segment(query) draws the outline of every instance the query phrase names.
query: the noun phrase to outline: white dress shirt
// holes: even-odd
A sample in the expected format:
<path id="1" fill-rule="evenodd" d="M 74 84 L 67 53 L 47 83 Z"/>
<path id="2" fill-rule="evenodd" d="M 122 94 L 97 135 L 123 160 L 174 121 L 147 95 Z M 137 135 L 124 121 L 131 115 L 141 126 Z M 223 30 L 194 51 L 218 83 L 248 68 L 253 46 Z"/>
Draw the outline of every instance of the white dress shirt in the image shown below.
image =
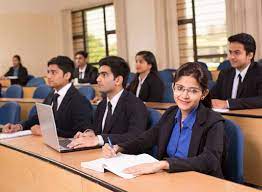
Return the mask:
<path id="1" fill-rule="evenodd" d="M 235 68 L 236 72 L 233 83 L 232 90 L 231 98 L 234 99 L 235 99 L 237 95 L 239 79 L 238 75 L 240 74 L 242 79 L 241 80 L 242 83 L 244 79 L 248 69 L 250 65 L 250 63 L 247 67 L 240 72 L 237 68 L 236 70 Z"/>
<path id="2" fill-rule="evenodd" d="M 143 78 L 145 79 L 141 79 L 141 78 L 140 74 L 138 78 L 139 81 L 138 86 L 136 92 L 136 97 L 139 97 L 140 91 L 143 84 L 148 75 L 148 74 Z"/>
<path id="3" fill-rule="evenodd" d="M 107 99 L 107 103 L 110 102 L 112 106 L 112 116 L 113 114 L 115 109 L 119 100 L 119 99 L 121 96 L 124 90 L 123 88 L 122 90 L 117 93 L 111 100 L 108 97 Z M 108 110 L 108 104 L 106 107 L 106 110 L 105 110 L 102 122 L 102 132 L 104 129 L 104 127 L 107 114 Z M 104 145 L 104 141 L 102 136 L 100 135 L 96 135 L 98 136 L 99 144 L 100 146 Z"/>
<path id="4" fill-rule="evenodd" d="M 87 67 L 87 63 L 84 67 L 84 68 L 81 69 L 79 66 L 79 79 L 84 79 L 86 67 Z"/>
<path id="5" fill-rule="evenodd" d="M 59 96 L 57 99 L 57 111 L 59 108 L 60 104 L 61 104 L 63 99 L 70 87 L 71 87 L 72 83 L 69 83 L 67 84 L 62 88 L 58 91 L 56 89 L 54 93 L 55 95 L 56 93 L 60 95 Z"/>

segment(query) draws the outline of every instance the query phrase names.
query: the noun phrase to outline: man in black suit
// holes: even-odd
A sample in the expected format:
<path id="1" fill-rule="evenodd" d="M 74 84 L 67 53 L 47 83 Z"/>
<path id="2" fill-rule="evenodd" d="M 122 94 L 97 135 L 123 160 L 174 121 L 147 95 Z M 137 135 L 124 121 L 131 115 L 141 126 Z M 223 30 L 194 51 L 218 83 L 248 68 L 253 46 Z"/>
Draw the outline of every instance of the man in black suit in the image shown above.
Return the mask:
<path id="1" fill-rule="evenodd" d="M 74 74 L 74 78 L 76 78 L 78 79 L 78 83 L 84 83 L 97 84 L 96 79 L 98 75 L 98 71 L 96 67 L 91 66 L 91 65 L 86 63 L 88 63 L 88 53 L 84 51 L 80 51 L 75 54 L 75 58 L 76 68 Z"/>
<path id="2" fill-rule="evenodd" d="M 94 124 L 90 127 L 93 131 L 76 134 L 75 138 L 68 147 L 77 148 L 95 146 L 99 145 L 101 146 L 108 142 L 108 138 L 110 138 L 111 142 L 115 144 L 132 139 L 136 137 L 146 130 L 148 115 L 146 107 L 142 101 L 130 92 L 123 89 L 126 85 L 129 72 L 129 67 L 125 60 L 119 57 L 113 56 L 103 58 L 99 62 L 99 75 L 97 79 L 99 90 L 107 95 L 99 104 L 96 111 L 95 116 Z"/>
<path id="3" fill-rule="evenodd" d="M 14 55 L 12 60 L 13 64 L 13 66 L 9 68 L 9 70 L 5 73 L 3 77 L 0 77 L 0 79 L 8 79 L 8 76 L 15 76 L 18 78 L 16 79 L 11 79 L 11 84 L 18 84 L 22 86 L 25 86 L 27 82 L 28 78 L 28 73 L 26 68 L 22 65 L 20 56 L 18 55 Z"/>
<path id="4" fill-rule="evenodd" d="M 241 33 L 232 36 L 228 38 L 229 44 L 229 52 L 228 56 L 231 66 L 229 69 L 223 70 L 220 73 L 216 84 L 211 91 L 212 98 L 212 104 L 214 108 L 228 109 L 237 109 L 258 108 L 262 107 L 262 67 L 257 64 L 254 60 L 255 53 L 256 49 L 256 44 L 254 38 L 250 35 L 245 33 Z"/>
<path id="5" fill-rule="evenodd" d="M 81 95 L 75 87 L 70 83 L 72 79 L 72 75 L 74 71 L 74 64 L 72 60 L 67 57 L 63 56 L 59 56 L 51 59 L 48 63 L 48 72 L 47 76 L 48 80 L 50 86 L 54 88 L 54 91 L 50 93 L 44 101 L 45 105 L 46 104 L 52 105 L 56 124 L 57 128 L 58 136 L 63 137 L 73 137 L 78 131 L 82 131 L 91 125 L 92 121 L 92 107 L 89 101 L 85 99 L 85 97 Z M 14 132 L 22 130 L 31 129 L 33 134 L 37 135 L 41 135 L 38 116 L 36 115 L 24 122 L 15 125 L 11 124 L 5 124 L 3 131 L 6 132 Z"/>

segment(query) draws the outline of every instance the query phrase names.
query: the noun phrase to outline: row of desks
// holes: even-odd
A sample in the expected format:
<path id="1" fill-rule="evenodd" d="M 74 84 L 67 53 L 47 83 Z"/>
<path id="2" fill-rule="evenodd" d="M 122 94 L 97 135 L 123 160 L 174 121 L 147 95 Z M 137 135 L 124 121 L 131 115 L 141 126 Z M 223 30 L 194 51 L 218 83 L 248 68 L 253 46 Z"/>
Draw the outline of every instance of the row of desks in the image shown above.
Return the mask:
<path id="1" fill-rule="evenodd" d="M 26 136 L 24 137 L 0 141 L 0 169 L 3 176 L 0 180 L 1 191 L 26 191 L 30 192 L 35 191 L 41 192 L 48 191 L 64 192 L 65 191 L 115 191 L 134 191 L 138 192 L 143 191 L 149 191 L 153 192 L 160 191 L 184 191 L 207 192 L 212 191 L 229 192 L 233 191 L 238 192 L 254 192 L 258 190 L 224 180 L 195 172 L 168 173 L 164 172 L 149 175 L 145 175 L 129 180 L 123 179 L 109 172 L 104 173 L 100 173 L 90 170 L 81 168 L 80 163 L 83 161 L 89 161 L 102 157 L 101 149 L 74 152 L 61 154 L 43 144 L 42 137 L 32 136 Z"/>

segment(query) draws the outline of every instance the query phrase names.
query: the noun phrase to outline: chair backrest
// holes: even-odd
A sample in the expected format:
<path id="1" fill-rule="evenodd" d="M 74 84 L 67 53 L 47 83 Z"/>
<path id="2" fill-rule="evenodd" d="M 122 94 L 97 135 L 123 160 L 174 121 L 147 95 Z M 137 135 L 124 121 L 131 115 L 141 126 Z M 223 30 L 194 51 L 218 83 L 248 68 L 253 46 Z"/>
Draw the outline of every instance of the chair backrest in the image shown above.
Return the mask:
<path id="1" fill-rule="evenodd" d="M 26 86 L 31 87 L 37 87 L 41 85 L 45 84 L 45 82 L 44 78 L 40 77 L 35 77 L 37 78 L 33 78 L 27 82 Z"/>
<path id="2" fill-rule="evenodd" d="M 171 70 L 167 69 L 163 70 L 158 72 L 159 76 L 164 83 L 168 83 L 173 82 L 173 75 Z"/>
<path id="3" fill-rule="evenodd" d="M 240 128 L 240 127 L 230 120 L 225 120 L 225 130 L 227 141 L 227 155 L 223 169 L 225 179 L 235 182 L 239 183 L 243 183 L 243 162 L 244 144 L 244 140 L 242 132 Z"/>
<path id="4" fill-rule="evenodd" d="M 157 124 L 161 117 L 161 116 L 160 112 L 156 111 L 156 110 L 151 108 L 147 108 L 149 116 L 148 127 L 149 128 L 151 128 Z"/>
<path id="5" fill-rule="evenodd" d="M 230 62 L 228 61 L 230 60 L 226 60 L 221 63 L 219 65 L 217 69 L 217 70 L 221 71 L 219 70 L 224 70 L 230 68 L 231 66 Z"/>
<path id="6" fill-rule="evenodd" d="M 35 104 L 31 109 L 28 114 L 28 119 L 32 118 L 33 116 L 37 115 L 37 110 Z"/>
<path id="7" fill-rule="evenodd" d="M 10 85 L 12 86 L 8 87 L 5 93 L 4 97 L 11 98 L 23 98 L 23 90 L 22 86 L 16 84 L 14 85 Z"/>
<path id="8" fill-rule="evenodd" d="M 92 100 L 95 96 L 95 92 L 94 88 L 93 88 L 90 86 L 83 86 L 78 89 L 81 94 L 87 98 L 85 99 Z"/>
<path id="9" fill-rule="evenodd" d="M 28 74 L 27 78 L 27 82 L 34 78 L 34 76 L 30 74 Z"/>
<path id="10" fill-rule="evenodd" d="M 18 103 L 14 102 L 7 102 L 1 107 L 0 108 L 0 124 L 12 123 L 13 124 L 18 123 L 20 120 L 20 116 L 21 108 Z"/>
<path id="11" fill-rule="evenodd" d="M 208 89 L 210 90 L 215 86 L 216 82 L 212 80 L 208 80 Z"/>
<path id="12" fill-rule="evenodd" d="M 45 99 L 52 90 L 52 88 L 45 84 L 43 85 L 41 85 L 37 87 L 33 94 L 33 98 L 40 99 Z"/>
<path id="13" fill-rule="evenodd" d="M 175 102 L 174 99 L 173 95 L 172 82 L 164 82 L 164 84 L 165 88 L 163 97 L 162 102 Z"/>
<path id="14" fill-rule="evenodd" d="M 130 72 L 128 76 L 127 85 L 127 86 L 131 84 L 130 83 L 135 79 L 136 74 L 131 72 Z"/>

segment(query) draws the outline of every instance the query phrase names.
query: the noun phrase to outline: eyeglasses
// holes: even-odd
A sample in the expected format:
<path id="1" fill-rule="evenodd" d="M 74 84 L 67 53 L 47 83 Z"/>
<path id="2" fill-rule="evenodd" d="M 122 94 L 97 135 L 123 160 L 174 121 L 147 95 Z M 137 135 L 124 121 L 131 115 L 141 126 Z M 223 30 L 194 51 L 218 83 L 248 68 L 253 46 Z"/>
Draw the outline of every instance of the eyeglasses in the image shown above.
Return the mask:
<path id="1" fill-rule="evenodd" d="M 193 87 L 191 87 L 187 88 L 182 85 L 176 84 L 172 86 L 173 88 L 174 93 L 178 95 L 181 95 L 186 91 L 189 96 L 194 96 L 203 91 L 199 88 Z"/>

